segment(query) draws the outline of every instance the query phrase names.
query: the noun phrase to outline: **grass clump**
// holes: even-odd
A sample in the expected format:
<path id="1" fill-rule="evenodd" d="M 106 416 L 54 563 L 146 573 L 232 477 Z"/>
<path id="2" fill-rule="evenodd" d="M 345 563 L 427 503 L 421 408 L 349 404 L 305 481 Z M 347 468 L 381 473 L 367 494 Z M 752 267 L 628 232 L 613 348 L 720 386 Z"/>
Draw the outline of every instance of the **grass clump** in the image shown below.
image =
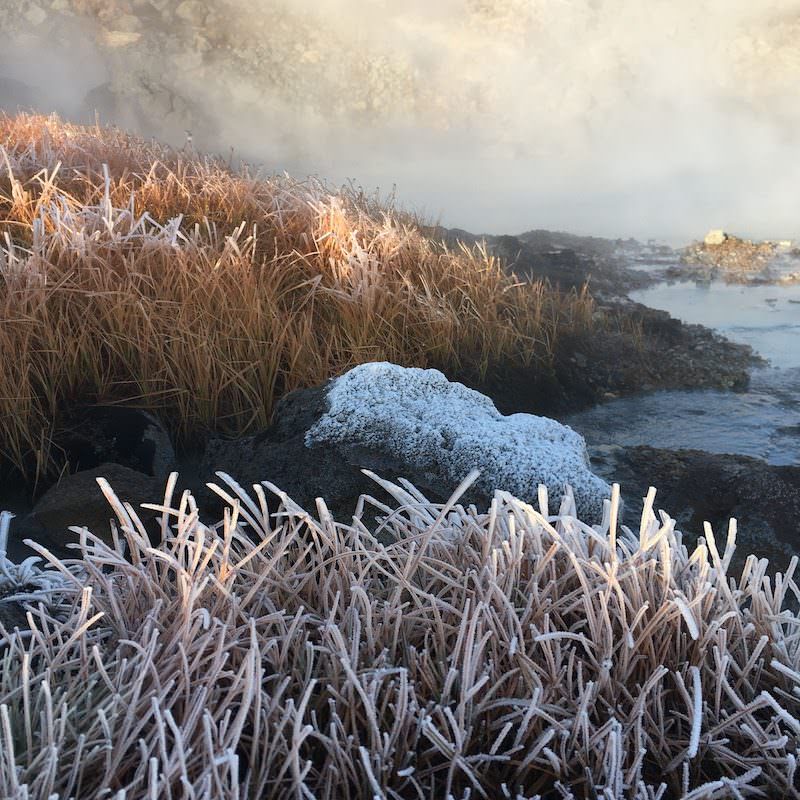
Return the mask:
<path id="1" fill-rule="evenodd" d="M 740 576 L 729 575 L 736 527 L 719 549 L 711 532 L 690 552 L 667 514 L 654 515 L 652 489 L 638 534 L 617 526 L 618 486 L 599 526 L 578 521 L 571 495 L 553 515 L 541 490 L 538 510 L 500 491 L 486 513 L 457 504 L 469 477 L 446 505 L 432 504 L 409 484 L 379 481 L 394 499 L 390 507 L 364 497 L 351 524 L 336 523 L 320 500 L 313 517 L 272 486 L 280 501 L 271 505 L 261 484 L 251 496 L 223 473 L 217 491 L 231 506 L 219 526 L 204 525 L 188 492 L 173 501 L 174 476 L 166 488 L 158 542 L 107 486 L 103 488 L 118 518 L 113 548 L 83 529 L 78 559 L 64 563 L 50 556 L 49 603 L 30 606 L 30 633 L 0 631 L 5 652 L 0 682 L 0 789 L 4 797 L 227 798 L 590 798 L 650 800 L 796 796 L 800 698 L 800 650 L 798 643 L 796 557 L 785 575 L 766 576 L 766 563 L 750 556 Z M 385 546 L 364 523 L 366 506 L 377 506 Z"/>
<path id="2" fill-rule="evenodd" d="M 52 117 L 0 117 L 0 435 L 5 458 L 28 475 L 57 468 L 51 441 L 53 425 L 64 408 L 83 403 L 129 402 L 157 410 L 182 442 L 210 428 L 229 434 L 267 425 L 275 400 L 290 390 L 320 383 L 360 363 L 381 359 L 408 366 L 435 367 L 462 379 L 481 380 L 494 365 L 548 366 L 563 331 L 586 331 L 591 327 L 592 303 L 586 292 L 563 294 L 541 283 L 520 283 L 480 248 L 451 250 L 425 237 L 412 218 L 350 189 L 334 192 L 318 182 L 232 170 L 220 160 L 172 150 L 110 128 L 72 126 Z"/>

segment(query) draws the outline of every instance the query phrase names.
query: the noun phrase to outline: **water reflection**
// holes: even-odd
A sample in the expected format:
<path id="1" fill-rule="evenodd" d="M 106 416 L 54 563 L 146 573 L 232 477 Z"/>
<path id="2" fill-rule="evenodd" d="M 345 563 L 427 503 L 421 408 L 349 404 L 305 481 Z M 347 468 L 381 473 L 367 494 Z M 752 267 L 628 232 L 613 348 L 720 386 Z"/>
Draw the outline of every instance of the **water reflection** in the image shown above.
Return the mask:
<path id="1" fill-rule="evenodd" d="M 769 367 L 754 371 L 750 387 L 743 392 L 704 391 L 665 391 L 642 397 L 623 398 L 588 411 L 573 415 L 565 421 L 585 436 L 589 445 L 618 444 L 624 446 L 643 444 L 666 448 L 692 448 L 718 453 L 735 453 L 758 457 L 778 465 L 800 464 L 800 286 L 752 285 L 745 286 L 699 281 L 657 285 L 631 294 L 632 299 L 652 307 L 665 310 L 687 322 L 703 324 L 714 328 L 732 340 L 748 344 L 771 362 Z"/>

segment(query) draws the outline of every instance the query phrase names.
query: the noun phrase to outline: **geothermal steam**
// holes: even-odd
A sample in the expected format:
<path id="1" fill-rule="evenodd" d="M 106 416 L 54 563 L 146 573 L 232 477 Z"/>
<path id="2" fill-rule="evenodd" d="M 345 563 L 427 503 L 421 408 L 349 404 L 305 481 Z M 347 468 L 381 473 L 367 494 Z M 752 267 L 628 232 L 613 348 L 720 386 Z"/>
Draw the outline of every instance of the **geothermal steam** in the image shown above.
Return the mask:
<path id="1" fill-rule="evenodd" d="M 398 200 L 446 223 L 479 231 L 514 232 L 533 227 L 559 227 L 603 234 L 684 238 L 715 224 L 758 236 L 790 236 L 796 233 L 795 195 L 798 177 L 800 59 L 795 43 L 800 35 L 800 3 L 796 0 L 652 0 L 404 0 L 55 0 L 5 0 L 0 26 L 9 46 L 0 55 L 0 106 L 56 110 L 72 118 L 114 122 L 182 146 L 191 130 L 193 145 L 265 164 L 268 169 L 321 174 L 335 181 L 351 178 L 368 188 L 397 189 Z"/>

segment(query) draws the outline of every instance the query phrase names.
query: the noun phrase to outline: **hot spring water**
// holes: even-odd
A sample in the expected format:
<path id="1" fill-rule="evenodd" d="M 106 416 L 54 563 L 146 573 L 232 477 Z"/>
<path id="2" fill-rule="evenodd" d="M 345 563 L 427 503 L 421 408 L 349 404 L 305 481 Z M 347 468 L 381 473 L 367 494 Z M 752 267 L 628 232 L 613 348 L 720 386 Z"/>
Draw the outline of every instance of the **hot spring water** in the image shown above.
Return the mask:
<path id="1" fill-rule="evenodd" d="M 769 366 L 753 370 L 750 386 L 745 391 L 731 392 L 711 390 L 689 391 L 663 391 L 644 396 L 623 398 L 571 416 L 565 421 L 586 437 L 588 445 L 616 444 L 626 446 L 643 444 L 670 449 L 690 448 L 719 453 L 734 453 L 757 457 L 777 465 L 800 464 L 800 285 L 731 285 L 716 281 L 708 283 L 683 281 L 659 284 L 630 294 L 632 299 L 650 307 L 663 310 L 689 323 L 699 323 L 712 328 L 734 341 L 751 345 L 754 350 L 769 361 Z"/>

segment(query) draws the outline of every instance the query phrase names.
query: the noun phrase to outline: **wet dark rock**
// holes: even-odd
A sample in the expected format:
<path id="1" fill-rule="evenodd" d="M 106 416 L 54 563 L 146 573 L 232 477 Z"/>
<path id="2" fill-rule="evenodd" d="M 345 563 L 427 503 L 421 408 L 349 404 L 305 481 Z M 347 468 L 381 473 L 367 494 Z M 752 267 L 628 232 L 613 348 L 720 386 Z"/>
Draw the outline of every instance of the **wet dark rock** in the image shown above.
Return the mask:
<path id="1" fill-rule="evenodd" d="M 734 454 L 713 454 L 697 450 L 669 450 L 644 446 L 630 447 L 609 446 L 591 449 L 592 465 L 606 480 L 618 482 L 626 505 L 626 524 L 637 525 L 642 509 L 642 500 L 651 485 L 657 487 L 656 508 L 663 509 L 677 520 L 677 527 L 685 533 L 697 536 L 703 535 L 703 522 L 710 522 L 720 548 L 724 548 L 729 519 L 734 517 L 738 522 L 737 550 L 738 564 L 749 552 L 770 559 L 772 569 L 785 569 L 791 555 L 800 549 L 800 466 L 775 466 L 759 459 Z"/>
<path id="2" fill-rule="evenodd" d="M 627 394 L 642 390 L 645 382 L 653 389 L 682 388 L 697 388 L 736 389 L 746 387 L 749 381 L 749 371 L 756 366 L 763 366 L 766 362 L 748 346 L 733 342 L 701 325 L 688 324 L 670 316 L 667 312 L 653 309 L 635 302 L 625 301 L 608 307 L 607 313 L 620 313 L 620 333 L 606 341 L 602 335 L 592 340 L 600 350 L 598 361 L 609 370 L 609 390 Z M 621 340 L 627 338 L 637 352 L 616 363 L 607 348 L 615 337 L 620 347 L 619 354 L 623 355 L 625 346 Z"/>
<path id="3" fill-rule="evenodd" d="M 740 389 L 748 386 L 751 368 L 765 363 L 749 346 L 731 342 L 703 326 L 686 324 L 665 313 L 627 300 L 601 309 L 593 334 L 562 335 L 555 359 L 551 364 L 535 364 L 529 367 L 509 363 L 492 365 L 484 379 L 476 379 L 468 374 L 449 375 L 451 380 L 458 380 L 491 397 L 502 413 L 528 412 L 562 418 L 572 412 L 588 408 L 613 396 L 618 397 L 665 389 L 703 388 L 716 389 Z"/>
<path id="4" fill-rule="evenodd" d="M 795 425 L 785 426 L 776 428 L 776 432 L 783 434 L 787 434 L 800 436 L 800 424 Z"/>
<path id="5" fill-rule="evenodd" d="M 751 367 L 764 363 L 749 347 L 734 343 L 702 326 L 686 324 L 662 312 L 628 300 L 627 293 L 660 280 L 654 273 L 645 273 L 630 266 L 638 261 L 678 263 L 679 254 L 670 248 L 636 242 L 577 236 L 561 232 L 536 230 L 515 236 L 474 235 L 459 229 L 433 228 L 427 233 L 451 246 L 482 244 L 519 277 L 534 280 L 544 279 L 566 291 L 575 291 L 587 284 L 596 304 L 592 332 L 561 333 L 553 363 L 536 364 L 529 368 L 510 363 L 492 365 L 488 374 L 479 378 L 466 372 L 447 376 L 489 395 L 503 413 L 526 412 L 559 416 L 600 403 L 609 394 L 620 396 L 661 389 L 702 388 L 728 389 L 746 387 Z"/>

